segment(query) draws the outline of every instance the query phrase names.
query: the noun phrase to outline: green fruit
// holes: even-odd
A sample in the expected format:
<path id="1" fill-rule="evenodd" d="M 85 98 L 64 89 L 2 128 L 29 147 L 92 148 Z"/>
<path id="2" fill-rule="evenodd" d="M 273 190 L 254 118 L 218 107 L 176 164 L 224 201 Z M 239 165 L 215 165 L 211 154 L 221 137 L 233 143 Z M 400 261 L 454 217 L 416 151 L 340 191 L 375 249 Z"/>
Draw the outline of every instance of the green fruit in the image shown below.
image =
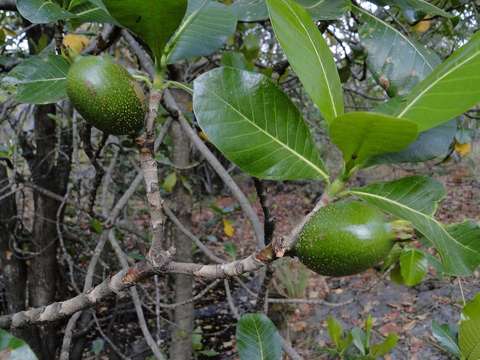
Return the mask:
<path id="1" fill-rule="evenodd" d="M 390 224 L 386 222 L 383 213 L 372 207 L 358 201 L 333 203 L 322 209 L 310 219 L 302 231 L 295 248 L 295 252 L 301 261 L 310 269 L 322 275 L 331 276 L 344 276 L 359 273 L 379 263 L 388 255 L 394 244 L 395 234 Z"/>
<path id="2" fill-rule="evenodd" d="M 144 92 L 141 88 L 124 68 L 117 64 L 109 57 L 89 56 L 79 58 L 71 67 L 67 75 L 67 93 L 73 105 L 87 122 L 106 133 L 117 135 L 136 134 L 142 129 L 146 112 Z"/>

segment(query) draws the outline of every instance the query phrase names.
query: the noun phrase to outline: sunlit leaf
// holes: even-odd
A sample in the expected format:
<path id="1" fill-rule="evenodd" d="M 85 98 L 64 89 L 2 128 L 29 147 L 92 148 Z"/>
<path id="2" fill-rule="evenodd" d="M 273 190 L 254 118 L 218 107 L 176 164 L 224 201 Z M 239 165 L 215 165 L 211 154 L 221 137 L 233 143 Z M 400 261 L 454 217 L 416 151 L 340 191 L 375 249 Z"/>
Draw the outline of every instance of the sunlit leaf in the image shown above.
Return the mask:
<path id="1" fill-rule="evenodd" d="M 327 179 L 327 175 L 322 161 L 313 141 L 308 128 L 300 113 L 288 97 L 280 90 L 264 75 L 227 67 L 212 70 L 195 79 L 193 103 L 195 115 L 201 128 L 207 135 L 209 140 L 229 159 L 246 172 L 259 178 L 283 180 L 304 179 Z"/>
<path id="2" fill-rule="evenodd" d="M 427 130 L 450 120 L 468 110 L 480 102 L 480 31 L 472 36 L 468 43 L 456 51 L 444 62 L 435 68 L 433 72 L 421 82 L 416 85 L 400 104 L 394 115 L 406 118 L 417 123 L 421 132 Z"/>
<path id="3" fill-rule="evenodd" d="M 330 127 L 330 135 L 334 143 L 341 149 L 348 168 L 352 168 L 357 165 L 362 166 L 370 158 L 380 154 L 389 153 L 402 150 L 416 139 L 417 135 L 417 126 L 412 122 L 377 113 L 355 112 L 350 112 L 336 118 Z"/>
<path id="4" fill-rule="evenodd" d="M 303 7 L 293 0 L 267 0 L 270 18 L 276 37 L 287 57 L 291 66 L 302 83 L 305 89 L 328 123 L 332 123 L 335 118 L 344 113 L 343 94 L 339 76 L 331 50 L 309 14 Z"/>

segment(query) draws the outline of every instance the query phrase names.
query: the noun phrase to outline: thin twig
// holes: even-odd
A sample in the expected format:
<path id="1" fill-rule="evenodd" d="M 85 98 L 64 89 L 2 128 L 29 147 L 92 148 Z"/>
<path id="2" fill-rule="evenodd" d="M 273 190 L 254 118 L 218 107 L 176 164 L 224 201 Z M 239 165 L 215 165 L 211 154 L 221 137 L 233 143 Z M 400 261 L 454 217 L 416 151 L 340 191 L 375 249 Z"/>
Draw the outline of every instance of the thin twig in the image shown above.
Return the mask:
<path id="1" fill-rule="evenodd" d="M 239 320 L 240 319 L 240 315 L 238 310 L 235 305 L 231 292 L 228 279 L 226 279 L 224 280 L 224 284 L 227 300 L 227 301 L 233 316 L 236 320 Z"/>
<path id="2" fill-rule="evenodd" d="M 164 102 L 171 115 L 178 119 L 182 127 L 192 142 L 220 177 L 225 184 L 230 190 L 239 203 L 240 206 L 252 225 L 257 241 L 257 248 L 262 248 L 264 245 L 264 231 L 257 214 L 250 203 L 248 199 L 229 174 L 212 152 L 208 148 L 191 127 L 187 120 L 186 120 L 177 103 L 170 91 L 167 88 L 164 92 Z"/>
<path id="3" fill-rule="evenodd" d="M 134 304 L 138 319 L 140 327 L 146 341 L 153 353 L 156 359 L 162 360 L 166 360 L 166 356 L 162 352 L 155 341 L 149 330 L 143 311 L 142 306 L 138 292 L 135 286 L 130 288 L 130 294 Z M 123 269 L 126 270 L 129 266 L 127 261 L 126 256 L 122 250 L 114 234 L 114 230 L 110 230 L 108 236 L 110 243 L 112 246 Z"/>

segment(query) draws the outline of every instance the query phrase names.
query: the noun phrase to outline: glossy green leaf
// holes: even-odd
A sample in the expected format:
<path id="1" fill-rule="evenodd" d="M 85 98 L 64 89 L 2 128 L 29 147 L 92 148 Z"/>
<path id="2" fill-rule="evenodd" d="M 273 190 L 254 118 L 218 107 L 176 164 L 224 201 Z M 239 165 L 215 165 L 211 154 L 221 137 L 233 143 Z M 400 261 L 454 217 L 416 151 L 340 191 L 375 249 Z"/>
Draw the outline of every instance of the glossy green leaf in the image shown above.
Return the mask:
<path id="1" fill-rule="evenodd" d="M 394 334 L 388 334 L 384 341 L 378 344 L 374 344 L 371 348 L 370 352 L 372 356 L 376 359 L 376 358 L 385 356 L 389 353 L 394 349 L 398 342 L 398 335 Z"/>
<path id="2" fill-rule="evenodd" d="M 6 331 L 0 328 L 0 359 L 5 360 L 37 360 L 36 356 L 29 346 L 24 341 L 20 339 L 15 337 Z"/>
<path id="3" fill-rule="evenodd" d="M 459 345 L 461 353 L 466 360 L 478 360 L 480 357 L 480 294 L 477 294 L 474 299 L 465 306 L 462 313 L 462 319 L 459 326 Z"/>
<path id="4" fill-rule="evenodd" d="M 74 25 L 86 22 L 111 23 L 115 23 L 115 21 L 108 13 L 104 8 L 103 4 L 96 4 L 90 0 L 75 0 L 70 3 L 68 11 L 75 15 L 75 18 L 71 19 Z"/>
<path id="5" fill-rule="evenodd" d="M 149 46 L 156 58 L 156 62 L 160 61 L 164 47 L 171 36 L 180 24 L 185 14 L 187 6 L 187 0 L 164 0 L 160 1 L 156 0 L 102 0 L 112 17 L 118 21 L 123 26 L 129 29 L 145 41 Z"/>
<path id="6" fill-rule="evenodd" d="M 238 20 L 248 22 L 262 21 L 268 18 L 268 11 L 264 0 L 236 0 L 231 6 L 238 19 Z"/>
<path id="7" fill-rule="evenodd" d="M 222 54 L 221 63 L 224 66 L 232 67 L 244 70 L 248 70 L 252 71 L 254 68 L 253 64 L 249 63 L 242 52 L 236 52 L 230 51 Z"/>
<path id="8" fill-rule="evenodd" d="M 46 23 L 55 22 L 59 20 L 63 20 L 76 16 L 61 7 L 57 1 L 51 0 L 17 0 L 16 5 L 18 10 L 21 15 L 29 21 L 33 23 Z"/>
<path id="9" fill-rule="evenodd" d="M 389 96 L 404 95 L 408 93 L 417 83 L 425 78 L 441 61 L 440 57 L 416 41 L 410 39 L 391 25 L 359 7 L 354 7 L 355 11 L 359 14 L 363 24 L 359 29 L 360 39 L 368 54 L 367 59 L 367 65 L 379 84 L 386 90 Z"/>
<path id="10" fill-rule="evenodd" d="M 456 120 L 454 120 L 449 122 L 428 130 L 419 134 L 418 138 L 406 148 L 400 152 L 383 154 L 375 157 L 370 160 L 368 165 L 391 163 L 420 162 L 430 160 L 438 157 L 447 155 L 452 144 L 457 130 Z"/>
<path id="11" fill-rule="evenodd" d="M 412 122 L 377 113 L 357 112 L 350 112 L 336 118 L 330 127 L 330 136 L 332 140 L 341 150 L 349 169 L 355 166 L 362 166 L 369 158 L 379 154 L 395 152 L 403 149 L 415 140 L 417 136 L 417 126 Z"/>
<path id="12" fill-rule="evenodd" d="M 202 75 L 195 80 L 193 102 L 194 111 L 200 126 L 207 135 L 209 140 L 230 160 L 246 172 L 259 178 L 281 180 L 308 179 L 324 179 L 328 178 L 322 161 L 313 141 L 308 128 L 298 110 L 287 96 L 273 84 L 271 80 L 264 75 L 233 68 L 217 68 Z"/>
<path id="13" fill-rule="evenodd" d="M 395 115 L 406 118 L 417 123 L 421 132 L 427 130 L 450 120 L 468 110 L 480 102 L 480 31 L 472 36 L 468 43 L 456 51 L 444 62 L 440 65 L 426 78 L 415 86 L 399 107 L 399 109 Z"/>
<path id="14" fill-rule="evenodd" d="M 16 97 L 17 101 L 25 103 L 41 104 L 54 103 L 66 97 L 66 76 L 70 65 L 66 59 L 61 56 L 55 55 L 51 55 L 45 58 L 34 56 L 24 61 L 11 71 L 7 80 L 16 85 L 17 89 Z"/>
<path id="15" fill-rule="evenodd" d="M 412 248 L 403 252 L 400 257 L 400 262 L 401 274 L 403 279 L 403 283 L 408 286 L 414 286 L 420 283 L 423 279 L 427 273 L 428 269 L 428 260 L 421 251 Z"/>
<path id="16" fill-rule="evenodd" d="M 460 358 L 461 354 L 456 340 L 457 336 L 450 327 L 449 325 L 445 324 L 441 325 L 434 320 L 432 323 L 432 334 L 436 341 L 446 350 L 455 356 Z"/>
<path id="17" fill-rule="evenodd" d="M 351 6 L 351 2 L 348 0 L 297 0 L 298 3 L 304 6 L 314 20 L 333 20 L 338 18 L 350 10 Z"/>
<path id="18" fill-rule="evenodd" d="M 226 41 L 235 31 L 237 20 L 231 9 L 225 5 L 211 0 L 190 0 L 188 6 L 187 13 L 182 24 L 179 28 L 174 47 L 169 56 L 168 62 L 173 63 L 182 59 L 186 59 L 197 56 L 205 56 L 211 54 L 221 47 Z"/>
<path id="19" fill-rule="evenodd" d="M 282 356 L 281 341 L 278 331 L 272 321 L 266 316 L 263 314 L 259 313 L 257 314 L 249 314 L 243 315 L 237 324 L 236 334 L 237 344 L 237 349 L 241 360 L 280 360 Z"/>
<path id="20" fill-rule="evenodd" d="M 328 123 L 332 123 L 335 118 L 344 113 L 343 95 L 339 75 L 330 49 L 308 12 L 300 5 L 292 0 L 267 0 L 270 18 L 275 34 L 293 69 L 301 81 L 305 89 Z"/>
<path id="21" fill-rule="evenodd" d="M 452 275 L 469 275 L 480 263 L 480 241 L 475 241 L 469 237 L 461 236 L 456 231 L 448 230 L 432 216 L 437 204 L 444 195 L 443 185 L 434 180 L 426 177 L 414 176 L 390 182 L 377 183 L 366 187 L 353 189 L 350 192 L 372 204 L 402 219 L 410 221 L 416 229 L 420 232 L 434 245 L 438 252 L 445 268 L 445 272 Z"/>

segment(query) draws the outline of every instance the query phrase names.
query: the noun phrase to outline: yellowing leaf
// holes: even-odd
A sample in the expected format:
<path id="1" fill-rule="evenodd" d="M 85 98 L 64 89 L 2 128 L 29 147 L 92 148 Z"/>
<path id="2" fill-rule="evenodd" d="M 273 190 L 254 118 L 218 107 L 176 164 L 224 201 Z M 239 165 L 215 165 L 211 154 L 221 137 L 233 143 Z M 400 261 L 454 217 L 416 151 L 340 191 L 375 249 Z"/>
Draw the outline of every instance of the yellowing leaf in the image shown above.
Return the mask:
<path id="1" fill-rule="evenodd" d="M 173 190 L 177 182 L 177 176 L 175 172 L 173 172 L 169 174 L 165 179 L 162 186 L 163 187 L 165 191 L 170 192 Z"/>
<path id="2" fill-rule="evenodd" d="M 199 134 L 199 136 L 202 140 L 207 141 L 208 141 L 208 137 L 206 133 L 204 131 L 200 131 Z"/>
<path id="3" fill-rule="evenodd" d="M 83 35 L 73 34 L 69 34 L 65 35 L 63 40 L 63 44 L 72 56 L 78 55 L 80 53 L 86 48 L 89 43 L 89 38 Z"/>
<path id="4" fill-rule="evenodd" d="M 224 232 L 226 236 L 231 237 L 234 235 L 235 231 L 235 230 L 232 223 L 227 219 L 224 218 L 223 220 Z"/>
<path id="5" fill-rule="evenodd" d="M 464 157 L 471 153 L 471 145 L 470 143 L 462 144 L 456 142 L 455 145 L 455 152 L 462 157 Z"/>
<path id="6" fill-rule="evenodd" d="M 419 22 L 413 27 L 414 31 L 420 34 L 424 33 L 430 29 L 431 25 L 431 20 L 423 20 Z"/>

